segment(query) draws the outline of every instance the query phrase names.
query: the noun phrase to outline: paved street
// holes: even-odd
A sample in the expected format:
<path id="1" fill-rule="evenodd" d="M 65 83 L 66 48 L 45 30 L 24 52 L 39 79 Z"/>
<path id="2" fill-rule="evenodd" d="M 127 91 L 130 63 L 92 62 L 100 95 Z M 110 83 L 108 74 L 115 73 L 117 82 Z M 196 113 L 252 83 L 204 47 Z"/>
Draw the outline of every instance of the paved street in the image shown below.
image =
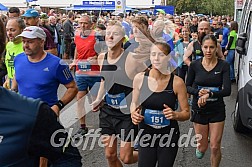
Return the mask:
<path id="1" fill-rule="evenodd" d="M 248 134 L 239 134 L 234 132 L 232 125 L 231 116 L 234 109 L 236 93 L 234 84 L 232 93 L 230 97 L 225 98 L 227 114 L 225 128 L 222 143 L 222 156 L 221 167 L 246 167 L 251 166 L 252 140 L 252 133 Z M 98 139 L 93 147 L 90 151 L 90 147 L 93 143 L 90 137 L 88 142 L 83 141 L 80 145 L 79 148 L 83 157 L 83 166 L 88 167 L 103 167 L 107 166 L 107 164 L 104 155 L 103 148 L 98 146 Z M 206 153 L 205 157 L 201 160 L 196 159 L 194 153 L 196 149 L 190 146 L 188 147 L 180 147 L 174 167 L 206 167 L 210 166 L 210 154 L 209 149 Z M 98 129 L 98 113 L 89 112 L 87 115 L 87 124 L 90 129 Z M 181 135 L 189 133 L 189 129 L 193 127 L 191 121 L 188 121 L 180 123 L 180 127 Z M 137 167 L 137 163 L 133 165 L 124 165 L 127 167 Z M 76 123 L 71 127 L 73 127 L 76 132 L 78 124 Z M 71 109 L 74 114 L 75 109 Z M 62 91 L 62 87 L 59 92 L 60 94 Z M 194 134 L 190 136 L 191 138 Z"/>

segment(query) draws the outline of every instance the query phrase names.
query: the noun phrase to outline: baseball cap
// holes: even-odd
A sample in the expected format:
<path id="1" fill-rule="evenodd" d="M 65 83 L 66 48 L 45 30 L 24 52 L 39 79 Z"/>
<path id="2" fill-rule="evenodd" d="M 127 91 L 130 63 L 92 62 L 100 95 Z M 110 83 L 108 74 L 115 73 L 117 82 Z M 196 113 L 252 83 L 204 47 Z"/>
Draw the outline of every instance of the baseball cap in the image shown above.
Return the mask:
<path id="1" fill-rule="evenodd" d="M 21 16 L 24 17 L 39 17 L 40 16 L 37 10 L 33 9 L 27 9 L 26 12 Z"/>
<path id="2" fill-rule="evenodd" d="M 30 27 L 26 27 L 21 34 L 16 37 L 23 37 L 31 39 L 39 38 L 43 40 L 47 39 L 46 38 L 46 34 L 42 28 L 35 26 L 28 26 Z"/>

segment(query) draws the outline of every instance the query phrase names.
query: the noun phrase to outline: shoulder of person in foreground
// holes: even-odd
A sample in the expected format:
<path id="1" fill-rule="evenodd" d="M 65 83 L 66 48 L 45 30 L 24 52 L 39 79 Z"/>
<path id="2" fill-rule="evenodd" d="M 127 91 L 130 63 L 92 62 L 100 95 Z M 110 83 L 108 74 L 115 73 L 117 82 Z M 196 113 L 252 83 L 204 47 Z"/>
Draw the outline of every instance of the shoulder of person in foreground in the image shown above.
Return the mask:
<path id="1" fill-rule="evenodd" d="M 79 152 L 77 148 L 75 146 L 74 148 L 68 145 L 67 140 L 68 142 L 68 133 L 66 129 L 59 123 L 58 118 L 54 111 L 46 104 L 42 104 L 39 109 L 39 110 L 35 124 L 32 132 L 31 137 L 29 144 L 28 151 L 30 156 L 43 157 L 49 159 L 52 164 L 56 164 L 62 162 L 60 161 L 65 161 L 72 160 L 67 163 L 72 164 L 78 164 L 77 167 L 81 167 L 81 157 Z"/>

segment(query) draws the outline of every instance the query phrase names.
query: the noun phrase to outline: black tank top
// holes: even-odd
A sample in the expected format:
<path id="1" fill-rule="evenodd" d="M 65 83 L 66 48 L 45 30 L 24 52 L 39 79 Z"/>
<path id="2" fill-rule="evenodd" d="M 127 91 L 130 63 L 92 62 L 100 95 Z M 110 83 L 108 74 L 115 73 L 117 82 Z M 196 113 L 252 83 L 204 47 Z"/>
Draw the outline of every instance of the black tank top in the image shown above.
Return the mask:
<path id="1" fill-rule="evenodd" d="M 142 113 L 141 113 L 144 117 L 145 111 L 146 109 L 157 110 L 163 110 L 164 108 L 163 104 L 164 105 L 165 104 L 174 110 L 175 110 L 176 106 L 177 99 L 177 95 L 175 94 L 173 90 L 173 86 L 174 74 L 171 74 L 171 76 L 166 88 L 161 92 L 153 92 L 149 89 L 148 82 L 149 71 L 146 71 L 145 74 L 144 81 L 143 79 L 143 84 L 140 90 L 140 102 L 144 101 L 143 102 L 141 105 L 142 109 Z M 170 120 L 170 125 L 166 127 L 159 129 L 155 129 L 145 124 L 145 123 L 143 120 L 139 125 L 139 127 L 142 129 L 148 129 L 148 132 L 153 133 L 151 132 L 156 133 L 156 132 L 161 133 L 165 133 L 171 128 L 178 128 L 178 126 L 177 121 L 173 120 Z M 145 98 L 148 97 L 147 99 Z"/>
<path id="2" fill-rule="evenodd" d="M 203 53 L 201 46 L 202 45 L 198 42 L 200 41 L 197 41 L 193 42 L 193 55 L 192 60 L 196 60 L 202 58 L 204 56 Z"/>
<path id="3" fill-rule="evenodd" d="M 108 53 L 106 53 L 104 59 L 103 64 L 101 70 L 101 75 L 105 81 L 104 83 L 105 85 L 105 92 L 106 92 L 104 107 L 108 108 L 111 112 L 109 114 L 113 115 L 130 114 L 129 108 L 131 103 L 132 96 L 128 94 L 132 92 L 133 88 L 132 87 L 133 81 L 130 79 L 128 77 L 125 70 L 125 62 L 128 54 L 129 53 L 125 51 L 121 56 L 118 61 L 114 64 L 109 64 L 107 60 Z M 123 100 L 124 102 L 121 101 Z"/>

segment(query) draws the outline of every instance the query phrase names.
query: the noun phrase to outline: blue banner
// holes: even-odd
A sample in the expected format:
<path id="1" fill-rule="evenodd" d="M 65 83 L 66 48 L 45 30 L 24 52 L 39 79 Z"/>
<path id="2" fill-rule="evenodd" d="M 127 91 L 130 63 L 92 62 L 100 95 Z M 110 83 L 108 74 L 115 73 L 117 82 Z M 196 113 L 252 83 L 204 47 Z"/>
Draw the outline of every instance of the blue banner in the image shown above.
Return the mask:
<path id="1" fill-rule="evenodd" d="M 26 0 L 26 2 L 31 2 L 36 1 L 38 0 Z"/>
<path id="2" fill-rule="evenodd" d="M 115 7 L 115 1 L 83 1 L 83 6 L 88 7 L 102 7 L 100 6 L 107 7 Z"/>

